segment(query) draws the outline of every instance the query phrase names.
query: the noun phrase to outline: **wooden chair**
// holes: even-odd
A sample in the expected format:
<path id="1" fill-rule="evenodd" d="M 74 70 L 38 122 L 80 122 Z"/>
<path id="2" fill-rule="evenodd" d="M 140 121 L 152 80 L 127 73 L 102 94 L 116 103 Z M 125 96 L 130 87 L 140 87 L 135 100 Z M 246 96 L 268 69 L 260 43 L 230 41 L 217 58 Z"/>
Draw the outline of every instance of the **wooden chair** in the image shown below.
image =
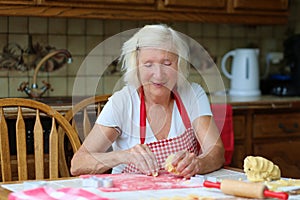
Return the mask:
<path id="1" fill-rule="evenodd" d="M 100 96 L 95 96 L 84 99 L 74 105 L 73 108 L 66 112 L 64 116 L 67 120 L 77 132 L 82 142 L 89 133 L 97 117 L 100 113 L 105 104 L 108 100 L 111 95 L 98 95 Z M 70 176 L 69 167 L 66 163 L 70 163 L 71 162 L 67 159 L 71 159 L 72 155 L 67 155 L 63 152 L 69 152 L 68 149 L 69 145 L 65 144 L 68 141 L 60 143 L 60 160 L 64 160 L 60 164 L 60 170 L 63 176 Z M 65 135 L 63 131 L 59 128 L 59 135 L 60 141 L 65 141 Z"/>
<path id="2" fill-rule="evenodd" d="M 67 136 L 74 153 L 78 150 L 81 144 L 78 136 L 76 132 L 69 122 L 58 112 L 46 104 L 33 100 L 22 98 L 4 98 L 0 100 L 0 148 L 2 180 L 4 182 L 14 180 L 20 180 L 52 178 L 58 178 L 60 175 L 58 162 L 59 163 L 63 162 L 59 159 L 59 145 L 60 143 L 57 128 L 58 125 L 63 129 Z M 33 132 L 33 139 L 35 141 L 28 145 L 28 138 L 27 121 L 30 118 L 35 118 Z M 44 119 L 49 119 L 51 126 L 51 130 L 49 134 L 49 144 L 44 143 L 46 137 L 45 130 L 42 125 Z M 13 177 L 12 168 L 17 167 L 17 176 Z M 11 119 L 14 119 L 15 127 L 8 126 Z M 35 178 L 29 177 L 32 176 L 30 165 L 33 169 Z M 10 154 L 13 148 L 16 152 L 16 156 Z M 49 177 L 45 177 L 45 171 L 49 171 Z M 32 149 L 32 155 L 27 154 L 29 150 L 28 148 Z M 48 153 L 45 149 L 45 145 L 49 147 Z M 13 131 L 15 134 L 10 135 Z M 15 141 L 11 140 L 15 137 Z M 50 165 L 44 164 L 48 162 Z"/>

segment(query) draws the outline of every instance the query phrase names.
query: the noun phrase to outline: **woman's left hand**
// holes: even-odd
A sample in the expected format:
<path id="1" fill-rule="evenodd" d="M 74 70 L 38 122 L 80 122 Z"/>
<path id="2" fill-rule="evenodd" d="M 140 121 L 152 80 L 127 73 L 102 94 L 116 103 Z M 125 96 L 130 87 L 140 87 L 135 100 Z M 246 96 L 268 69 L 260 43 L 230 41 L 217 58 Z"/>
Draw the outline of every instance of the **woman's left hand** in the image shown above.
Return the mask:
<path id="1" fill-rule="evenodd" d="M 179 174 L 180 175 L 186 178 L 189 178 L 193 176 L 199 172 L 200 170 L 200 158 L 198 158 L 196 154 L 188 152 L 189 151 L 181 151 L 176 153 L 172 161 L 172 165 L 176 168 L 176 170 Z"/>

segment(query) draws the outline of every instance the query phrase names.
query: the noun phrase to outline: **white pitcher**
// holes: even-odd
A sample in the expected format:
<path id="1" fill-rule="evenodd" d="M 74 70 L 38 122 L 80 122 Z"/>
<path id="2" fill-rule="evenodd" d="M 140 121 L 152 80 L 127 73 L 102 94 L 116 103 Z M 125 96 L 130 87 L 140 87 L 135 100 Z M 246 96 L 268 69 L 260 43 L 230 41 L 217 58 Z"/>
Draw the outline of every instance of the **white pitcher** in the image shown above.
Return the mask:
<path id="1" fill-rule="evenodd" d="M 231 79 L 229 95 L 236 96 L 259 96 L 261 93 L 259 88 L 259 84 L 260 78 L 259 71 L 258 56 L 260 50 L 256 49 L 241 48 L 230 51 L 224 55 L 221 61 L 221 67 L 224 74 L 227 78 Z M 227 71 L 226 67 L 226 63 L 227 59 L 232 56 L 233 58 L 231 68 L 231 74 Z"/>

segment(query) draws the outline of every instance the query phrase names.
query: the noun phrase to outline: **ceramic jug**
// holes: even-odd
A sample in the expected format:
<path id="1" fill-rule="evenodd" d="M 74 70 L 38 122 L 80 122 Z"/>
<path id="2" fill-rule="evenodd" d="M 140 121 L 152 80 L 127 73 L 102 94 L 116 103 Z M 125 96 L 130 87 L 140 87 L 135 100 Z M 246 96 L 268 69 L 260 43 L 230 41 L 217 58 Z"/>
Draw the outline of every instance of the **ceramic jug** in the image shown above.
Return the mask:
<path id="1" fill-rule="evenodd" d="M 221 61 L 221 67 L 223 72 L 225 76 L 231 80 L 230 85 L 229 95 L 236 96 L 257 96 L 261 94 L 259 87 L 260 76 L 259 73 L 259 66 L 258 61 L 259 49 L 241 48 L 230 51 L 224 55 Z M 232 56 L 231 67 L 231 74 L 227 71 L 226 67 L 227 59 Z"/>

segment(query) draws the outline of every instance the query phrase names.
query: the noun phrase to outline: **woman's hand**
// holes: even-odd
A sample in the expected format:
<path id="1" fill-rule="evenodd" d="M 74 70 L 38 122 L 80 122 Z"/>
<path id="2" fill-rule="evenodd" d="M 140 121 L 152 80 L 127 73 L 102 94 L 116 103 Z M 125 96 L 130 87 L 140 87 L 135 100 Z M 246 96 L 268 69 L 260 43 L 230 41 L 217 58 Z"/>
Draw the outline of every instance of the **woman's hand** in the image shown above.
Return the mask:
<path id="1" fill-rule="evenodd" d="M 186 177 L 184 178 L 189 178 L 193 176 L 199 172 L 200 170 L 200 158 L 199 158 L 193 153 L 191 153 L 187 151 L 181 151 L 176 153 L 172 161 L 172 164 L 176 169 L 180 176 Z"/>
<path id="2" fill-rule="evenodd" d="M 127 159 L 127 163 L 130 164 L 130 163 L 134 164 L 136 168 L 137 168 L 143 173 L 147 175 L 152 175 L 157 174 L 159 170 L 159 166 L 155 157 L 155 156 L 148 146 L 144 144 L 139 144 L 125 151 L 128 153 Z"/>

